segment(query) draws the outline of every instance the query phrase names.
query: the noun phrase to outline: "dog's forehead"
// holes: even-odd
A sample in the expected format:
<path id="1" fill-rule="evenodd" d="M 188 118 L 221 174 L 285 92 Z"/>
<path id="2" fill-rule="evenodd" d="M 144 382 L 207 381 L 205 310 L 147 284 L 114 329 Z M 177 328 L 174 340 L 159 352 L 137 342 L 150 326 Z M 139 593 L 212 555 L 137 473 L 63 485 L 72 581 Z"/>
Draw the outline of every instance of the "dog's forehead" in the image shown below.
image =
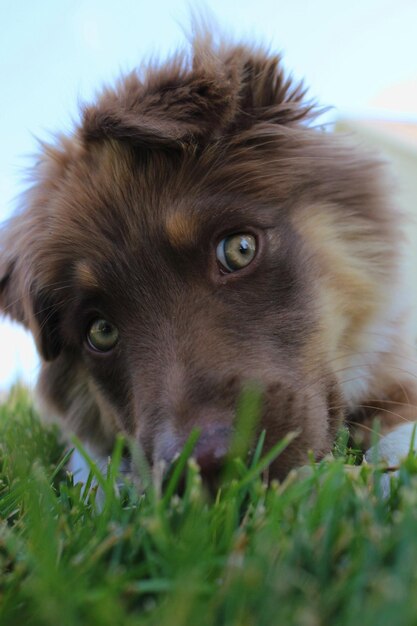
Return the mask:
<path id="1" fill-rule="evenodd" d="M 90 238 L 90 250 L 94 249 L 106 240 L 109 245 L 124 245 L 131 251 L 149 242 L 155 237 L 161 238 L 161 231 L 165 231 L 166 237 L 174 244 L 181 244 L 197 230 L 198 213 L 195 209 L 193 186 L 186 182 L 180 161 L 156 151 L 148 152 L 135 149 L 125 143 L 110 140 L 90 143 L 84 149 L 80 159 L 74 159 L 62 180 L 59 195 L 53 201 L 50 217 L 55 226 L 54 231 L 61 232 L 66 240 L 72 235 L 79 240 Z"/>
<path id="2" fill-rule="evenodd" d="M 244 177 L 234 170 L 235 176 L 229 176 L 226 170 L 234 167 L 224 159 L 220 165 L 211 153 L 203 158 L 196 158 L 191 154 L 167 154 L 157 150 L 140 151 L 125 143 L 110 140 L 95 143 L 87 148 L 82 159 L 74 163 L 72 175 L 65 180 L 59 213 L 79 224 L 81 219 L 86 232 L 94 238 L 104 234 L 114 242 L 122 242 L 131 249 L 152 241 L 166 241 L 174 248 L 187 248 L 196 243 L 199 235 L 208 233 L 229 219 L 237 226 L 253 213 L 261 220 L 266 211 L 257 205 L 256 186 L 252 183 L 251 194 L 238 188 L 244 185 Z M 258 194 L 264 200 L 265 193 Z"/>
<path id="3" fill-rule="evenodd" d="M 197 201 L 198 190 L 186 181 L 181 163 L 156 152 L 145 154 L 132 149 L 129 145 L 114 141 L 103 141 L 87 146 L 80 159 L 73 161 L 61 183 L 60 192 L 51 201 L 49 217 L 54 238 L 54 244 L 59 250 L 59 261 L 54 267 L 57 274 L 68 273 L 61 267 L 70 268 L 70 279 L 77 287 L 88 291 L 101 290 L 112 282 L 137 283 L 150 265 L 155 266 L 154 277 L 164 247 L 180 249 L 192 247 L 204 224 L 204 213 L 201 201 Z"/>

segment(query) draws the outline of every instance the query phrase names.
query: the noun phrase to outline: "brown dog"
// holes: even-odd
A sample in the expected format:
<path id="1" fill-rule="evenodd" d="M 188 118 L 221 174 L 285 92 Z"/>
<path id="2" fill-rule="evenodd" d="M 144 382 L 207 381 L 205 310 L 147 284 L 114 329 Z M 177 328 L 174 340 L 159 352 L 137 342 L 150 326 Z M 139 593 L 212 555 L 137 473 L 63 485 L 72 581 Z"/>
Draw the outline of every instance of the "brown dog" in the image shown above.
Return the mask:
<path id="1" fill-rule="evenodd" d="M 202 429 L 195 453 L 204 474 L 219 470 L 233 433 L 236 403 L 245 385 L 255 382 L 264 391 L 260 428 L 266 428 L 268 447 L 291 430 L 301 433 L 270 470 L 273 476 L 282 476 L 292 467 L 304 462 L 310 449 L 318 459 L 330 450 L 338 426 L 347 414 L 366 431 L 377 415 L 385 432 L 407 422 L 388 442 L 383 454 L 390 462 L 408 451 L 411 421 L 416 417 L 415 307 L 406 284 L 406 217 L 392 205 L 382 165 L 336 136 L 310 126 L 315 111 L 304 98 L 304 90 L 284 76 L 279 58 L 246 46 L 213 46 L 206 36 L 195 40 L 191 57 L 178 55 L 164 65 L 126 76 L 114 89 L 106 89 L 95 104 L 83 109 L 80 124 L 69 137 L 60 137 L 54 145 L 44 145 L 22 211 L 3 227 L 0 248 L 0 308 L 32 331 L 43 361 L 38 390 L 48 410 L 59 416 L 99 454 L 107 455 L 119 431 L 140 441 L 150 462 L 175 456 L 194 426 Z"/>

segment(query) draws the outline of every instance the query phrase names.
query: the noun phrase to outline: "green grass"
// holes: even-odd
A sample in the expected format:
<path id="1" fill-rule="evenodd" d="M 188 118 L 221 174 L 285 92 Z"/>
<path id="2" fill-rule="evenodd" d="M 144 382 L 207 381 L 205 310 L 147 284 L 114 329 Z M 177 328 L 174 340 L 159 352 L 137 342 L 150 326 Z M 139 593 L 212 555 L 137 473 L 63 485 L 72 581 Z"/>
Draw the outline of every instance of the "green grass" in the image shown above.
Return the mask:
<path id="1" fill-rule="evenodd" d="M 143 494 L 131 483 L 119 489 L 115 482 L 123 442 L 117 445 L 106 476 L 95 476 L 106 496 L 99 506 L 95 490 L 75 483 L 65 470 L 65 452 L 55 431 L 41 427 L 24 391 L 16 389 L 0 410 L 0 626 L 32 625 L 65 626 L 137 625 L 174 626 L 237 625 L 242 626 L 301 625 L 399 626 L 417 624 L 417 461 L 410 455 L 393 484 L 390 498 L 385 500 L 380 497 L 380 472 L 367 467 L 353 467 L 342 436 L 337 447 L 337 457 L 292 473 L 284 483 L 265 487 L 261 480 L 262 458 L 260 447 L 250 468 L 236 460 L 215 500 L 210 501 L 203 491 L 195 464 L 184 456 L 178 461 L 187 467 L 186 489 L 181 497 L 175 494 L 179 471 L 173 471 L 166 487 L 153 484 Z"/>

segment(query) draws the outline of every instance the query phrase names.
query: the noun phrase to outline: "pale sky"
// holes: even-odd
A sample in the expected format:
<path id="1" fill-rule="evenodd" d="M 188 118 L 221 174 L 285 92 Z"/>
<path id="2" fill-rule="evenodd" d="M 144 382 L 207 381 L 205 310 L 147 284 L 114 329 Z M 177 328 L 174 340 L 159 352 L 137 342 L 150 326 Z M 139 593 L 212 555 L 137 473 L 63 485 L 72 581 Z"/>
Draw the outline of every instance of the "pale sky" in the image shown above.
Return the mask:
<path id="1" fill-rule="evenodd" d="M 16 207 L 16 198 L 24 188 L 24 170 L 31 162 L 30 155 L 36 151 L 36 137 L 47 140 L 54 131 L 69 131 L 77 115 L 78 103 L 91 98 L 104 82 L 111 82 L 120 72 L 129 70 L 146 57 L 166 54 L 185 43 L 184 31 L 189 24 L 189 9 L 197 10 L 202 3 L 182 0 L 0 0 L 0 220 L 5 219 Z M 283 52 L 286 66 L 298 78 L 305 77 L 313 95 L 323 104 L 335 106 L 334 115 L 390 115 L 392 111 L 380 108 L 382 96 L 396 115 L 417 119 L 417 35 L 417 0 L 225 0 L 208 0 L 204 4 L 214 15 L 223 30 L 235 37 L 267 42 L 273 50 Z M 14 325 L 0 319 L 0 391 L 19 377 L 30 383 L 35 380 L 38 363 L 30 337 Z M 404 92 L 413 81 L 416 86 L 414 101 L 403 97 L 399 106 L 395 95 Z"/>

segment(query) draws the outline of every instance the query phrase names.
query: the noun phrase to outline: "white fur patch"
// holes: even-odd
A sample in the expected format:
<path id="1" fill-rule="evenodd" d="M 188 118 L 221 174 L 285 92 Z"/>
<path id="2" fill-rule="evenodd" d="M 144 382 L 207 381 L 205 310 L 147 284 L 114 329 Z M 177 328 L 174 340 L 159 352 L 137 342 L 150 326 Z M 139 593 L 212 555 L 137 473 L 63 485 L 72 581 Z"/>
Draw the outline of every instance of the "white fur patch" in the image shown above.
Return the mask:
<path id="1" fill-rule="evenodd" d="M 74 476 L 74 482 L 76 483 L 80 482 L 86 484 L 89 475 L 90 469 L 87 463 L 78 450 L 74 450 L 69 463 L 68 467 L 70 471 Z M 99 468 L 102 473 L 106 475 L 108 461 L 108 457 L 101 456 L 96 454 L 86 446 L 85 447 L 86 451 Z M 96 484 L 95 479 L 92 484 Z"/>
<path id="2" fill-rule="evenodd" d="M 410 451 L 412 442 L 413 442 L 413 451 L 417 451 L 417 438 L 414 434 L 417 422 L 410 422 L 400 426 L 382 438 L 379 443 L 372 447 L 366 452 L 365 456 L 366 462 L 381 462 L 386 463 L 388 467 L 397 467 L 402 459 L 406 457 Z M 396 471 L 382 474 L 380 478 L 380 487 L 383 498 L 388 498 L 391 490 L 391 478 L 399 473 Z"/>
<path id="3" fill-rule="evenodd" d="M 413 439 L 413 434 L 417 426 L 417 422 L 410 422 L 400 426 L 393 431 L 381 438 L 379 442 L 368 450 L 365 455 L 366 462 L 381 462 L 385 463 L 390 467 L 394 467 L 398 465 L 402 459 L 406 457 L 410 451 L 411 443 Z M 417 438 L 415 436 L 413 450 L 417 450 Z"/>

